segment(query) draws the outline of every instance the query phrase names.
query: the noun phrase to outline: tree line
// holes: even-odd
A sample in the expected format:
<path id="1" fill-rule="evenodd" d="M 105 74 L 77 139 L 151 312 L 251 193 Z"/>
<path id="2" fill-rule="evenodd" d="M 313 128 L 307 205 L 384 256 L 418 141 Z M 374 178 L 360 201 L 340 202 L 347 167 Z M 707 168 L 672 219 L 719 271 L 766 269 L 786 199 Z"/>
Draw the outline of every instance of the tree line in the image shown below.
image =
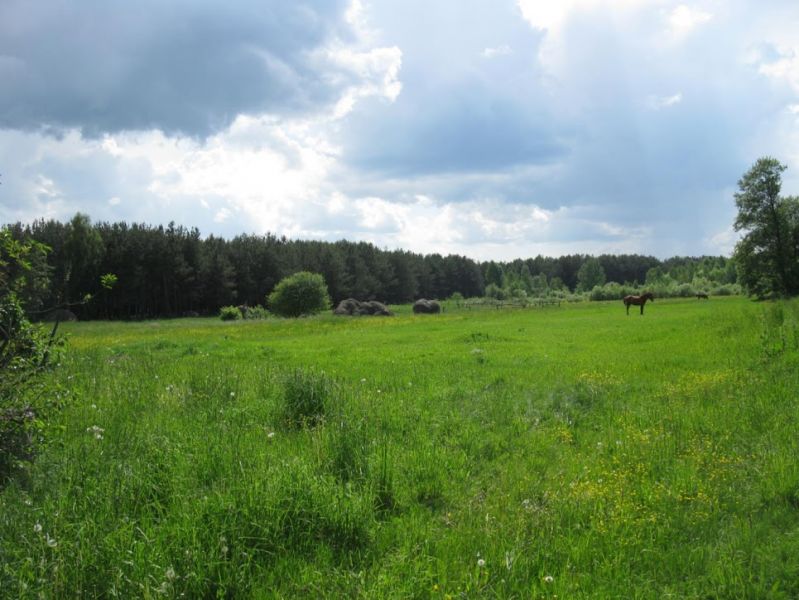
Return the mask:
<path id="1" fill-rule="evenodd" d="M 261 305 L 281 279 L 301 270 L 322 274 L 334 303 L 349 297 L 395 304 L 410 302 L 418 298 L 482 297 L 491 286 L 539 297 L 555 292 L 587 291 L 608 281 L 641 285 L 656 275 L 691 282 L 698 274 L 723 282 L 735 281 L 735 267 L 726 257 L 674 258 L 664 261 L 651 256 L 625 255 L 538 257 L 504 262 L 479 262 L 461 255 L 419 254 L 402 250 L 384 250 L 366 242 L 292 240 L 274 235 L 239 235 L 229 240 L 211 235 L 203 238 L 199 230 L 170 223 L 167 227 L 125 222 L 92 222 L 87 215 L 77 214 L 70 221 L 38 220 L 28 224 L 17 223 L 7 227 L 17 240 L 34 240 L 50 248 L 41 264 L 35 265 L 24 292 L 28 310 L 34 313 L 49 307 L 70 305 L 80 318 L 130 319 L 215 313 L 225 305 Z M 101 286 L 101 276 L 112 273 L 117 282 L 112 286 Z M 86 293 L 93 296 L 92 302 L 81 304 Z"/>

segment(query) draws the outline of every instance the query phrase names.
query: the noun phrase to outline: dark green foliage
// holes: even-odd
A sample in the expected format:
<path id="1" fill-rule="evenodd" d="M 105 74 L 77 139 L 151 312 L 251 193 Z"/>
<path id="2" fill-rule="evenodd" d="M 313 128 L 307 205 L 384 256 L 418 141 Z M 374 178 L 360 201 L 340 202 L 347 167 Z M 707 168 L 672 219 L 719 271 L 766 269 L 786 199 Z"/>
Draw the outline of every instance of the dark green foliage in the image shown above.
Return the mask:
<path id="1" fill-rule="evenodd" d="M 223 306 L 220 310 L 219 318 L 224 321 L 238 320 L 242 319 L 242 314 L 239 308 L 235 306 Z"/>
<path id="2" fill-rule="evenodd" d="M 771 295 L 788 296 L 799 294 L 799 198 L 780 196 L 781 186 L 781 174 L 787 168 L 774 158 L 765 157 L 758 160 L 738 182 L 739 191 L 734 195 L 738 213 L 735 223 L 735 230 L 746 232 L 734 251 L 741 283 L 751 294 L 763 298 Z"/>
<path id="3" fill-rule="evenodd" d="M 334 304 L 351 296 L 363 301 L 376 300 L 389 304 L 409 303 L 417 298 L 447 298 L 457 292 L 467 298 L 484 297 L 487 284 L 493 284 L 509 297 L 545 297 L 577 289 L 579 271 L 588 260 L 598 260 L 607 281 L 633 285 L 644 282 L 650 269 L 657 268 L 670 279 L 665 283 L 707 286 L 704 282 L 694 283 L 697 278 L 716 286 L 736 283 L 735 264 L 724 257 L 677 257 L 663 261 L 647 255 L 604 255 L 594 258 L 579 254 L 551 258 L 540 256 L 503 263 L 479 263 L 464 256 L 432 254 L 424 256 L 405 251 L 386 251 L 364 242 L 293 241 L 271 235 L 240 235 L 229 241 L 213 236 L 203 239 L 199 231 L 171 224 L 165 227 L 122 223 L 91 223 L 86 215 L 77 215 L 68 223 L 39 220 L 29 225 L 15 224 L 10 229 L 15 240 L 36 239 L 52 249 L 47 255 L 37 255 L 20 296 L 29 312 L 79 299 L 88 292 L 95 300 L 74 308 L 81 320 L 95 318 L 131 319 L 217 313 L 221 306 L 237 304 L 255 306 L 271 293 L 279 281 L 294 272 L 307 271 L 322 274 Z M 785 213 L 790 222 L 799 224 L 799 204 L 794 202 Z M 799 228 L 794 225 L 792 243 L 799 248 Z M 118 279 L 112 287 L 106 274 L 113 274 Z"/>
<path id="4" fill-rule="evenodd" d="M 504 287 L 505 283 L 505 275 L 502 266 L 492 261 L 487 264 L 484 279 L 487 285 L 494 285 L 500 288 Z"/>
<path id="5" fill-rule="evenodd" d="M 41 373 L 60 346 L 61 339 L 55 336 L 55 328 L 49 333 L 28 320 L 19 294 L 36 274 L 31 272 L 46 252 L 46 248 L 35 242 L 22 242 L 14 239 L 9 230 L 2 228 L 0 232 L 0 483 L 4 482 L 21 459 L 31 458 L 36 431 L 42 429 L 48 411 L 59 404 L 60 397 L 55 389 L 46 389 L 42 382 Z"/>
<path id="6" fill-rule="evenodd" d="M 604 284 L 606 280 L 606 276 L 603 268 L 601 264 L 596 258 L 590 257 L 583 264 L 578 272 L 578 291 L 590 291 L 596 286 L 600 286 Z"/>
<path id="7" fill-rule="evenodd" d="M 33 238 L 53 249 L 32 272 L 41 273 L 45 278 L 32 279 L 24 291 L 25 304 L 31 310 L 57 306 L 68 300 L 74 301 L 87 292 L 96 300 L 76 309 L 81 320 L 95 318 L 132 319 L 193 314 L 215 314 L 223 306 L 235 304 L 255 306 L 271 293 L 280 280 L 294 272 L 307 271 L 322 274 L 334 303 L 349 297 L 395 304 L 410 302 L 417 297 L 447 297 L 457 291 L 468 297 L 483 296 L 482 269 L 477 262 L 462 256 L 420 255 L 405 251 L 385 251 L 365 242 L 292 241 L 272 235 L 240 235 L 229 241 L 213 236 L 203 239 L 197 229 L 189 229 L 170 223 L 167 227 L 120 223 L 91 223 L 86 215 L 78 215 L 69 223 L 39 220 L 29 225 L 18 223 L 10 227 L 15 239 Z M 112 273 L 119 279 L 111 290 L 99 280 L 103 273 Z"/>
<path id="8" fill-rule="evenodd" d="M 280 281 L 268 298 L 268 304 L 272 312 L 280 316 L 293 317 L 318 313 L 330 307 L 330 299 L 325 281 L 321 275 L 303 271 L 294 274 Z"/>

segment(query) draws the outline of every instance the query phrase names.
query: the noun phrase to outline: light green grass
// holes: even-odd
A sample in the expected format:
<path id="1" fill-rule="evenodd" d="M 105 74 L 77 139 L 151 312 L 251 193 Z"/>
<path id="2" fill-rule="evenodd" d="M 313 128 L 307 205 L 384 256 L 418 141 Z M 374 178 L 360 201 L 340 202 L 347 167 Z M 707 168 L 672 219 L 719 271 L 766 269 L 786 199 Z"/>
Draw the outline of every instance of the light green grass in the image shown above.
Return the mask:
<path id="1" fill-rule="evenodd" d="M 208 319 L 68 325 L 70 352 L 56 375 L 74 395 L 50 434 L 52 441 L 23 480 L 0 491 L 0 594 L 14 597 L 220 597 L 328 597 L 791 598 L 799 596 L 799 314 L 798 303 L 756 304 L 737 297 L 705 301 L 660 300 L 627 317 L 620 302 L 580 304 L 547 309 L 456 311 L 414 317 L 405 306 L 395 318 L 332 318 L 226 322 Z"/>

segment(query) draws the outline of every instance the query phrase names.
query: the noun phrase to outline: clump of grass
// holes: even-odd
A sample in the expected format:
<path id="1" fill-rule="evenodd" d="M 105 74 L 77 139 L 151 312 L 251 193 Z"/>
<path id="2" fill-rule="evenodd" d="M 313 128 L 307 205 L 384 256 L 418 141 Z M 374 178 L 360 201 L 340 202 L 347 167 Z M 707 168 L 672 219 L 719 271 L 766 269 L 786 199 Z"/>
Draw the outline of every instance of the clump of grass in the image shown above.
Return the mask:
<path id="1" fill-rule="evenodd" d="M 326 457 L 327 467 L 341 482 L 362 481 L 368 476 L 368 454 L 369 440 L 365 421 L 343 416 L 329 421 L 326 434 Z"/>
<path id="2" fill-rule="evenodd" d="M 396 506 L 396 500 L 394 486 L 394 478 L 393 469 L 388 450 L 388 444 L 384 443 L 380 450 L 376 472 L 376 478 L 374 482 L 374 502 L 375 506 L 378 511 L 389 512 Z"/>
<path id="3" fill-rule="evenodd" d="M 283 421 L 291 427 L 313 427 L 323 420 L 328 409 L 332 403 L 335 392 L 335 384 L 329 377 L 322 372 L 317 372 L 312 370 L 296 369 L 283 379 Z"/>

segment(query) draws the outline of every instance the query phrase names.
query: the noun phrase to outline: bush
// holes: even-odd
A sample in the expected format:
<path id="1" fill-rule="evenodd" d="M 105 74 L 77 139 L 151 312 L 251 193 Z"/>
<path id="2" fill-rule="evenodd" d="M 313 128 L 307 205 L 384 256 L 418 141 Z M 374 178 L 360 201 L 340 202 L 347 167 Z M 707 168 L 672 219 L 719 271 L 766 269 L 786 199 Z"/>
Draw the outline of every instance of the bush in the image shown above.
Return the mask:
<path id="1" fill-rule="evenodd" d="M 244 316 L 244 318 L 248 320 L 265 319 L 272 317 L 270 313 L 265 307 L 259 306 L 255 306 L 253 307 L 249 307 Z"/>
<path id="2" fill-rule="evenodd" d="M 23 461 L 33 459 L 34 442 L 40 442 L 50 412 L 61 405 L 61 393 L 41 375 L 48 365 L 56 362 L 63 339 L 56 335 L 56 327 L 48 332 L 28 320 L 20 294 L 27 282 L 37 258 L 44 256 L 46 249 L 40 243 L 15 241 L 7 229 L 0 229 L 0 488 Z"/>
<path id="3" fill-rule="evenodd" d="M 242 314 L 238 307 L 234 306 L 225 306 L 220 309 L 220 320 L 227 321 L 238 320 L 242 318 Z"/>
<path id="4" fill-rule="evenodd" d="M 595 286 L 591 291 L 589 297 L 591 301 L 599 301 L 618 300 L 623 298 L 627 295 L 634 294 L 638 294 L 642 293 L 639 289 L 613 282 L 609 282 L 601 286 Z"/>
<path id="5" fill-rule="evenodd" d="M 275 314 L 286 317 L 295 317 L 317 313 L 328 309 L 331 303 L 326 284 L 322 275 L 303 271 L 294 274 L 281 280 L 267 299 L 268 305 Z"/>

